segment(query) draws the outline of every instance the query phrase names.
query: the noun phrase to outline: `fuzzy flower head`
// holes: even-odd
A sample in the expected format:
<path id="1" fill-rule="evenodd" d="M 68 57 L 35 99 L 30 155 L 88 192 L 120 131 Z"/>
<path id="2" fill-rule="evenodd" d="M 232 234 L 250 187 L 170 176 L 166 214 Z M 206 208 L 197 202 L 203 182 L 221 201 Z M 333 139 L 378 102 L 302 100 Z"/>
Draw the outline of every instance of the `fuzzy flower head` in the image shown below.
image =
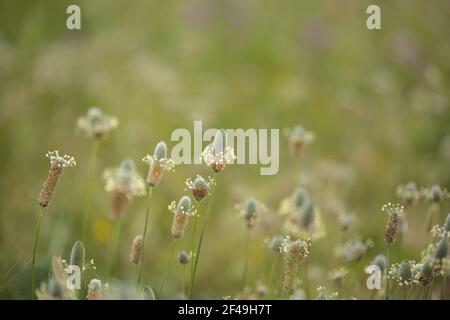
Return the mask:
<path id="1" fill-rule="evenodd" d="M 357 262 L 363 259 L 366 255 L 370 245 L 371 245 L 370 241 L 362 242 L 364 241 L 349 240 L 340 247 L 337 248 L 336 253 L 337 256 L 349 262 Z"/>
<path id="2" fill-rule="evenodd" d="M 202 154 L 203 161 L 216 173 L 221 172 L 225 168 L 226 164 L 232 163 L 235 159 L 234 150 L 229 146 L 227 146 L 227 135 L 225 130 L 221 129 L 217 131 L 217 132 L 212 143 L 208 145 L 205 149 Z"/>
<path id="3" fill-rule="evenodd" d="M 279 212 L 280 214 L 287 215 L 283 228 L 285 233 L 297 238 L 310 238 L 313 240 L 319 239 L 325 236 L 325 229 L 322 221 L 320 209 L 316 205 L 310 198 L 306 192 L 299 188 L 289 197 L 283 200 L 280 205 Z"/>
<path id="4" fill-rule="evenodd" d="M 61 156 L 58 151 L 54 150 L 56 151 L 50 151 L 46 153 L 46 157 L 49 159 L 52 166 L 60 167 L 61 168 L 74 167 L 76 166 L 76 162 L 74 158 L 74 157 L 67 155 L 63 155 Z"/>
<path id="5" fill-rule="evenodd" d="M 85 249 L 84 244 L 80 241 L 76 241 L 73 246 L 71 251 L 70 258 L 70 262 L 68 266 L 65 260 L 61 260 L 66 270 L 69 265 L 72 266 L 77 266 L 83 271 L 89 270 L 91 269 L 95 270 L 96 269 L 93 258 L 87 262 L 85 260 Z"/>
<path id="6" fill-rule="evenodd" d="M 422 252 L 421 256 L 423 261 L 428 261 L 432 269 L 434 276 L 442 276 L 446 274 L 450 269 L 450 262 L 449 253 L 448 238 L 441 238 L 441 239 L 428 245 L 426 249 Z"/>
<path id="7" fill-rule="evenodd" d="M 192 205 L 191 199 L 187 196 L 183 196 L 179 201 L 178 204 L 174 201 L 168 206 L 169 210 L 174 213 L 171 229 L 171 234 L 175 239 L 179 238 L 183 236 L 188 222 L 189 217 L 195 214 L 194 208 Z"/>
<path id="8" fill-rule="evenodd" d="M 382 271 L 380 272 L 385 272 L 387 268 L 387 259 L 385 255 L 383 254 L 378 254 L 373 260 L 371 264 L 371 265 L 375 265 Z"/>
<path id="9" fill-rule="evenodd" d="M 344 232 L 348 231 L 348 230 L 355 221 L 356 219 L 355 215 L 352 213 L 344 212 L 340 212 L 338 215 L 338 226 L 340 230 Z"/>
<path id="10" fill-rule="evenodd" d="M 388 203 L 382 207 L 382 211 L 388 214 L 388 218 L 385 229 L 385 241 L 388 243 L 392 243 L 395 239 L 400 229 L 401 225 L 401 219 L 405 213 L 403 205 Z"/>
<path id="11" fill-rule="evenodd" d="M 68 155 L 60 156 L 58 151 L 50 151 L 46 153 L 46 157 L 50 159 L 50 169 L 47 178 L 44 183 L 41 189 L 38 199 L 39 204 L 44 208 L 48 206 L 53 198 L 57 183 L 65 167 L 75 167 L 76 163 L 74 158 Z"/>
<path id="12" fill-rule="evenodd" d="M 388 277 L 396 282 L 399 286 L 410 285 L 416 284 L 416 273 L 419 269 L 414 261 L 409 260 L 405 260 L 400 263 L 393 264 L 389 271 Z"/>
<path id="13" fill-rule="evenodd" d="M 434 185 L 429 188 L 422 189 L 422 193 L 425 198 L 428 202 L 437 204 L 441 203 L 450 198 L 450 193 L 446 190 L 448 189 L 442 188 L 438 185 Z"/>
<path id="14" fill-rule="evenodd" d="M 149 167 L 148 175 L 146 180 L 150 187 L 156 187 L 160 182 L 164 173 L 167 171 L 173 171 L 175 165 L 173 160 L 168 157 L 167 145 L 163 140 L 156 145 L 153 155 L 146 155 L 143 160 Z"/>
<path id="15" fill-rule="evenodd" d="M 417 203 L 420 198 L 420 194 L 418 190 L 417 186 L 415 182 L 409 182 L 403 185 L 399 185 L 396 189 L 396 193 L 397 195 L 401 200 L 404 205 L 409 207 L 413 206 Z"/>
<path id="16" fill-rule="evenodd" d="M 130 261 L 135 264 L 138 264 L 140 260 L 141 256 L 142 245 L 143 239 L 142 235 L 137 235 L 134 239 L 132 243 L 131 251 L 130 256 Z"/>
<path id="17" fill-rule="evenodd" d="M 191 258 L 189 254 L 185 251 L 184 250 L 179 252 L 177 257 L 180 264 L 185 265 L 189 262 Z"/>
<path id="18" fill-rule="evenodd" d="M 118 168 L 107 168 L 104 172 L 103 176 L 106 182 L 105 189 L 108 192 L 118 192 L 126 194 L 129 199 L 133 198 L 135 196 L 141 196 L 145 194 L 145 182 L 136 170 L 136 167 L 134 161 L 130 159 L 125 159 Z"/>
<path id="19" fill-rule="evenodd" d="M 91 279 L 91 280 L 88 286 L 87 299 L 90 300 L 101 300 L 102 296 L 102 284 L 101 280 L 97 279 Z"/>
<path id="20" fill-rule="evenodd" d="M 141 196 L 145 194 L 145 182 L 137 172 L 134 161 L 129 159 L 123 161 L 118 168 L 107 168 L 104 172 L 103 176 L 106 182 L 105 190 L 112 193 L 112 212 L 113 218 L 118 219 L 122 216 L 126 206 L 131 199 L 136 196 Z"/>
<path id="21" fill-rule="evenodd" d="M 280 252 L 282 244 L 283 244 L 283 240 L 284 240 L 283 236 L 279 235 L 273 236 L 269 243 L 269 249 L 275 252 Z"/>
<path id="22" fill-rule="evenodd" d="M 282 245 L 280 250 L 282 254 L 284 254 L 285 258 L 289 261 L 297 264 L 305 260 L 309 256 L 309 252 L 311 244 L 310 243 L 310 239 L 302 240 L 304 239 L 292 240 L 288 235 L 283 241 Z"/>
<path id="23" fill-rule="evenodd" d="M 185 182 L 187 188 L 192 194 L 195 200 L 199 203 L 208 195 L 210 194 L 211 187 L 215 184 L 214 180 L 210 177 L 206 179 L 199 175 L 198 174 L 194 180 L 190 178 L 188 178 Z"/>
<path id="24" fill-rule="evenodd" d="M 263 204 L 262 204 L 255 199 L 253 198 L 249 198 L 242 204 L 237 206 L 240 214 L 244 220 L 248 229 L 252 229 L 259 221 L 261 217 L 261 216 L 266 210 Z"/>
<path id="25" fill-rule="evenodd" d="M 302 156 L 303 153 L 306 146 L 314 142 L 315 138 L 315 134 L 311 131 L 307 131 L 303 126 L 297 125 L 291 129 L 287 128 L 284 130 L 285 134 L 288 138 L 289 147 L 292 152 L 298 157 Z"/>
<path id="26" fill-rule="evenodd" d="M 87 136 L 97 138 L 102 138 L 108 134 L 111 130 L 115 129 L 118 125 L 118 120 L 117 118 L 105 115 L 98 107 L 94 107 L 89 109 L 86 116 L 78 119 L 77 126 L 78 129 L 86 134 Z"/>
<path id="27" fill-rule="evenodd" d="M 347 268 L 343 267 L 338 269 L 337 269 L 330 272 L 330 278 L 335 285 L 340 288 L 341 287 L 343 286 L 345 278 L 348 275 L 349 271 Z"/>
<path id="28" fill-rule="evenodd" d="M 430 285 L 433 279 L 433 269 L 431 263 L 427 260 L 417 265 L 417 270 L 415 273 L 414 277 L 417 282 L 423 286 L 427 286 Z"/>

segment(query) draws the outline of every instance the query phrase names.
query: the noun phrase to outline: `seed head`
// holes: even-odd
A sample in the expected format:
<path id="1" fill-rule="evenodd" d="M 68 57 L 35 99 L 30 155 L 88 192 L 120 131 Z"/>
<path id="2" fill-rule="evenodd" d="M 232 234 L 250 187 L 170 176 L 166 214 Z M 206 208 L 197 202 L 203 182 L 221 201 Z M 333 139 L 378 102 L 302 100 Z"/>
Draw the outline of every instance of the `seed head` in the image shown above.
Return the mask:
<path id="1" fill-rule="evenodd" d="M 433 270 L 431 265 L 429 261 L 424 261 L 420 267 L 420 271 L 417 273 L 416 278 L 419 283 L 424 286 L 431 284 L 433 277 Z"/>
<path id="2" fill-rule="evenodd" d="M 286 259 L 292 262 L 297 264 L 301 262 L 306 259 L 309 255 L 310 243 L 309 239 L 305 240 L 299 239 L 294 241 L 289 238 L 291 237 L 286 237 L 283 241 L 281 248 L 281 252 L 285 255 Z"/>
<path id="3" fill-rule="evenodd" d="M 315 204 L 311 201 L 310 200 L 303 210 L 301 210 L 300 220 L 299 221 L 301 225 L 304 229 L 309 229 L 309 228 L 312 224 L 314 222 L 315 214 Z"/>
<path id="4" fill-rule="evenodd" d="M 342 267 L 331 272 L 330 274 L 330 278 L 336 286 L 340 288 L 341 287 L 343 286 L 345 278 L 349 272 L 348 268 Z"/>
<path id="5" fill-rule="evenodd" d="M 277 252 L 280 252 L 281 248 L 281 247 L 283 243 L 284 238 L 282 236 L 278 235 L 277 235 L 273 237 L 272 238 L 270 242 L 269 241 L 269 246 L 270 250 Z"/>
<path id="6" fill-rule="evenodd" d="M 192 182 L 192 178 L 188 178 L 185 182 L 187 188 L 192 194 L 195 200 L 199 203 L 209 194 L 211 188 L 214 184 L 214 180 L 210 177 L 209 177 L 205 180 L 202 176 L 198 175 L 197 176 Z"/>
<path id="7" fill-rule="evenodd" d="M 65 167 L 75 167 L 76 163 L 74 158 L 68 155 L 60 156 L 58 151 L 49 152 L 45 156 L 50 159 L 50 169 L 47 178 L 42 187 L 38 198 L 39 204 L 43 207 L 47 207 L 50 203 L 53 197 L 56 187 L 58 181 Z"/>
<path id="8" fill-rule="evenodd" d="M 178 253 L 178 262 L 183 265 L 188 264 L 190 260 L 190 256 L 187 252 L 183 250 Z"/>
<path id="9" fill-rule="evenodd" d="M 77 266 L 81 269 L 83 269 L 85 265 L 85 248 L 82 242 L 80 241 L 76 241 L 72 249 L 70 259 L 70 265 L 74 265 Z"/>
<path id="10" fill-rule="evenodd" d="M 87 299 L 90 300 L 101 300 L 101 296 L 102 284 L 101 280 L 97 279 L 92 279 L 89 284 L 88 287 Z"/>
<path id="11" fill-rule="evenodd" d="M 94 107 L 89 109 L 86 116 L 79 119 L 77 123 L 77 128 L 82 131 L 90 137 L 98 138 L 102 138 L 107 135 L 110 131 L 118 126 L 118 122 L 117 118 L 108 116 L 103 113 L 98 107 Z"/>
<path id="12" fill-rule="evenodd" d="M 47 288 L 47 295 L 53 299 L 63 299 L 64 294 L 64 290 L 63 285 L 59 280 L 55 278 L 51 278 L 48 283 Z"/>
<path id="13" fill-rule="evenodd" d="M 407 282 L 411 281 L 412 277 L 412 266 L 411 261 L 407 260 L 403 261 L 402 261 L 400 265 L 399 272 L 400 279 L 405 282 Z"/>
<path id="14" fill-rule="evenodd" d="M 153 289 L 149 286 L 145 285 L 143 289 L 143 293 L 142 295 L 144 300 L 156 300 L 155 295 Z"/>
<path id="15" fill-rule="evenodd" d="M 303 126 L 298 125 L 290 129 L 288 128 L 284 130 L 288 138 L 289 147 L 294 154 L 298 157 L 302 156 L 303 153 L 306 146 L 314 142 L 315 138 L 315 133 L 305 130 Z"/>
<path id="16" fill-rule="evenodd" d="M 378 266 L 381 271 L 384 272 L 386 271 L 387 267 L 387 259 L 385 255 L 381 254 L 380 254 L 376 256 L 371 264 L 374 265 Z"/>
<path id="17" fill-rule="evenodd" d="M 167 157 L 167 146 L 164 141 L 160 141 L 155 148 L 153 156 L 147 155 L 142 160 L 149 165 L 149 169 L 146 180 L 150 187 L 154 187 L 158 186 L 162 178 L 163 174 L 167 171 L 173 171 L 175 166 L 174 161 Z"/>
<path id="18" fill-rule="evenodd" d="M 450 194 L 447 190 L 442 188 L 438 185 L 434 185 L 430 187 L 432 188 L 427 188 L 422 190 L 422 193 L 427 201 L 429 202 L 438 204 L 443 202 L 447 199 L 450 198 Z"/>
<path id="19" fill-rule="evenodd" d="M 298 209 L 301 208 L 304 203 L 309 200 L 309 195 L 307 191 L 304 188 L 300 187 L 301 188 L 297 188 L 292 195 L 293 206 Z"/>
<path id="20" fill-rule="evenodd" d="M 450 213 L 448 213 L 448 214 L 445 221 L 444 225 L 446 232 L 450 232 Z"/>
<path id="21" fill-rule="evenodd" d="M 247 228 L 252 229 L 258 222 L 262 213 L 264 210 L 263 206 L 257 200 L 253 198 L 248 198 L 245 202 L 240 211 L 241 216 L 243 217 L 246 224 Z"/>
<path id="22" fill-rule="evenodd" d="M 403 185 L 399 185 L 396 190 L 397 196 L 401 199 L 403 204 L 406 206 L 411 206 L 416 205 L 420 197 L 420 194 L 417 187 L 415 182 L 409 182 Z"/>
<path id="23" fill-rule="evenodd" d="M 225 130 L 221 129 L 216 133 L 213 142 L 206 147 L 202 154 L 203 161 L 216 173 L 221 172 L 225 168 L 226 164 L 232 163 L 236 157 L 235 157 L 233 149 L 227 145 L 227 135 Z"/>
<path id="24" fill-rule="evenodd" d="M 385 241 L 388 243 L 392 243 L 395 239 L 398 232 L 400 228 L 401 218 L 404 213 L 404 207 L 401 205 L 388 203 L 382 207 L 382 211 L 388 213 L 388 218 L 387 223 L 385 229 Z"/>
<path id="25" fill-rule="evenodd" d="M 189 216 L 193 215 L 194 212 L 191 200 L 188 196 L 184 196 L 179 200 L 178 204 L 174 201 L 168 206 L 169 210 L 173 212 L 174 216 L 172 221 L 171 232 L 172 236 L 177 239 L 183 236 L 188 223 Z"/>
<path id="26" fill-rule="evenodd" d="M 141 235 L 137 235 L 134 239 L 132 243 L 132 245 L 130 257 L 131 262 L 138 264 L 140 260 L 141 255 L 141 251 L 143 238 Z"/>
<path id="27" fill-rule="evenodd" d="M 437 260 L 441 260 L 445 259 L 448 255 L 448 241 L 446 237 L 440 240 L 437 246 L 436 252 L 435 253 L 435 257 Z"/>

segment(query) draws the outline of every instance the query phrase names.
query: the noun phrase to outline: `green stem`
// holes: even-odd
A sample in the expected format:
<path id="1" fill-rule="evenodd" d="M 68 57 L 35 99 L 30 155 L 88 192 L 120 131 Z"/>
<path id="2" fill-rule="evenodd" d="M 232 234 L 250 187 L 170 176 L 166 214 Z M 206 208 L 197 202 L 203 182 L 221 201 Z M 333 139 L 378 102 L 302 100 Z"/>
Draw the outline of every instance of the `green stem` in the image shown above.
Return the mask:
<path id="1" fill-rule="evenodd" d="M 250 235 L 250 231 L 251 231 L 248 227 L 247 230 L 245 244 L 245 262 L 244 269 L 241 280 L 239 290 L 239 292 L 242 292 L 245 286 L 248 269 L 249 251 Z"/>
<path id="2" fill-rule="evenodd" d="M 92 143 L 91 152 L 88 170 L 88 178 L 86 192 L 86 199 L 84 215 L 83 220 L 83 226 L 82 241 L 86 246 L 86 241 L 87 233 L 89 228 L 89 224 L 91 212 L 92 199 L 93 195 L 93 175 L 95 168 L 96 160 L 99 146 L 100 142 L 97 138 Z"/>
<path id="3" fill-rule="evenodd" d="M 140 292 L 142 285 L 142 276 L 144 263 L 145 249 L 145 243 L 148 225 L 150 211 L 150 207 L 153 190 L 153 189 L 154 188 L 150 187 L 147 198 L 147 208 L 145 221 L 144 226 L 143 236 L 141 250 L 141 254 L 139 262 L 139 266 L 137 280 L 137 289 L 138 293 Z"/>
<path id="4" fill-rule="evenodd" d="M 110 259 L 108 271 L 108 275 L 111 276 L 113 272 L 115 262 L 116 262 L 117 258 L 118 248 L 120 236 L 121 226 L 121 222 L 120 220 L 118 221 L 114 221 L 113 226 L 112 238 L 111 247 Z"/>
<path id="5" fill-rule="evenodd" d="M 42 216 L 43 218 L 44 212 L 44 208 L 41 207 L 41 210 L 38 216 L 35 228 L 35 234 L 33 246 L 32 261 L 32 268 L 31 289 L 31 293 L 32 299 L 35 299 L 36 289 L 36 254 L 37 250 L 40 231 L 41 221 Z"/>
<path id="6" fill-rule="evenodd" d="M 195 241 L 196 237 L 197 225 L 199 214 L 198 215 L 199 205 L 200 205 L 199 203 L 195 211 L 195 214 L 193 226 L 192 242 L 191 249 L 191 257 L 190 274 L 190 278 L 192 281 L 194 266 L 194 262 L 196 258 L 195 251 L 195 246 L 196 242 Z"/>
<path id="7" fill-rule="evenodd" d="M 174 238 L 172 242 L 172 244 L 170 254 L 164 271 L 162 280 L 160 286 L 158 294 L 158 298 L 161 299 L 161 294 L 162 296 L 164 286 L 168 271 L 170 267 L 171 263 L 174 253 L 176 245 L 176 239 Z"/>
<path id="8" fill-rule="evenodd" d="M 386 300 L 389 300 L 389 277 L 390 259 L 390 245 L 391 244 L 387 243 L 386 249 L 387 255 L 386 253 L 387 259 L 386 276 Z"/>
<path id="9" fill-rule="evenodd" d="M 427 300 L 427 294 L 428 294 L 427 290 L 427 286 L 423 286 L 422 299 L 423 300 Z"/>
<path id="10" fill-rule="evenodd" d="M 195 259 L 193 272 L 191 280 L 189 295 L 189 301 L 192 297 L 193 287 L 194 285 L 196 274 L 202 243 L 205 232 L 206 227 L 207 225 L 209 214 L 211 210 L 213 200 L 216 186 L 216 174 L 214 174 L 214 184 L 211 189 L 211 193 L 209 199 L 207 209 L 205 213 L 205 217 L 202 226 L 196 254 L 195 253 L 196 258 Z"/>
<path id="11" fill-rule="evenodd" d="M 445 300 L 446 291 L 447 277 L 447 271 L 446 271 L 443 277 L 443 280 L 441 290 L 441 300 Z"/>
<path id="12" fill-rule="evenodd" d="M 305 266 L 304 267 L 304 285 L 306 298 L 310 297 L 309 296 L 309 288 L 308 271 L 308 264 L 309 266 L 308 260 L 310 259 L 306 259 L 304 262 Z"/>
<path id="13" fill-rule="evenodd" d="M 269 279 L 269 284 L 271 289 L 271 293 L 274 298 L 276 295 L 275 291 L 274 278 L 276 266 L 278 258 L 278 256 L 276 253 L 272 253 L 271 264 Z"/>

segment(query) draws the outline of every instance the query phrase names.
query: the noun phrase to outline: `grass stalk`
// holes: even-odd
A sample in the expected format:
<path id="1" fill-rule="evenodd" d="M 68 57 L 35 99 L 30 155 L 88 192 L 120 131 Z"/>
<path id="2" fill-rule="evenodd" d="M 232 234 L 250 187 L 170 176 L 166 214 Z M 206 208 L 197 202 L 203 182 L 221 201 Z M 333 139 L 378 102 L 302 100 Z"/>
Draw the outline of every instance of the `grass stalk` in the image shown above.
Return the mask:
<path id="1" fill-rule="evenodd" d="M 245 287 L 246 280 L 247 276 L 248 268 L 249 252 L 250 236 L 251 230 L 248 228 L 247 228 L 245 244 L 245 263 L 243 272 L 239 288 L 239 292 L 242 292 Z"/>
<path id="2" fill-rule="evenodd" d="M 89 228 L 89 223 L 91 214 L 91 210 L 93 194 L 93 182 L 96 160 L 100 142 L 97 138 L 92 143 L 89 163 L 88 170 L 87 185 L 86 192 L 85 207 L 83 220 L 82 243 L 86 244 L 87 233 Z"/>
<path id="3" fill-rule="evenodd" d="M 173 257 L 176 245 L 177 242 L 175 238 L 174 238 L 172 242 L 170 254 L 164 271 L 162 280 L 160 286 L 158 294 L 158 298 L 161 299 L 161 296 L 163 292 L 165 281 L 167 277 L 168 271 L 170 267 Z"/>
<path id="4" fill-rule="evenodd" d="M 139 262 L 139 266 L 137 280 L 137 291 L 140 292 L 142 286 L 143 270 L 145 254 L 145 244 L 148 226 L 150 212 L 150 208 L 153 191 L 153 187 L 150 187 L 148 192 L 147 199 L 147 205 L 146 216 L 144 226 L 143 236 L 141 250 L 141 256 Z"/>
<path id="5" fill-rule="evenodd" d="M 39 213 L 36 224 L 35 229 L 35 235 L 33 244 L 32 263 L 32 267 L 31 288 L 31 295 L 32 299 L 35 299 L 36 295 L 36 255 L 38 244 L 40 232 L 41 221 L 44 214 L 44 208 L 41 207 L 40 213 Z"/>

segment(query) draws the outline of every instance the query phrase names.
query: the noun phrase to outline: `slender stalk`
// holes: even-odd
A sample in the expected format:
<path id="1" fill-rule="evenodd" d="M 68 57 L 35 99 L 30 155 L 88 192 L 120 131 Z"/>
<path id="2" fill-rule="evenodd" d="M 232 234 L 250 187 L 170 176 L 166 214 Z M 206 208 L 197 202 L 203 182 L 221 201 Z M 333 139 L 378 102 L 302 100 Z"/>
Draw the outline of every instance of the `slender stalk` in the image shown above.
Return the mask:
<path id="1" fill-rule="evenodd" d="M 164 286 L 168 271 L 170 267 L 173 257 L 176 245 L 176 239 L 174 238 L 172 242 L 172 244 L 170 254 L 164 271 L 162 280 L 160 286 L 158 294 L 158 298 L 161 299 L 161 294 L 162 296 Z"/>
<path id="2" fill-rule="evenodd" d="M 195 251 L 196 237 L 197 225 L 199 214 L 198 212 L 200 203 L 198 205 L 195 211 L 195 214 L 193 226 L 192 242 L 191 249 L 191 257 L 190 274 L 190 278 L 191 280 L 193 276 L 194 264 L 196 258 Z"/>
<path id="3" fill-rule="evenodd" d="M 304 262 L 304 282 L 305 294 L 308 299 L 309 295 L 309 288 L 308 271 L 308 264 L 309 266 L 308 260 L 310 259 L 306 259 Z"/>
<path id="4" fill-rule="evenodd" d="M 41 207 L 40 213 L 39 213 L 36 224 L 35 229 L 35 235 L 33 244 L 32 263 L 32 268 L 31 289 L 31 293 L 32 299 L 35 299 L 36 287 L 36 255 L 38 244 L 39 236 L 40 232 L 41 220 L 44 214 L 44 208 Z"/>
<path id="5" fill-rule="evenodd" d="M 185 265 L 181 266 L 183 267 L 183 280 L 182 289 L 183 297 L 186 293 L 186 267 Z"/>
<path id="6" fill-rule="evenodd" d="M 414 287 L 412 285 L 406 297 L 406 301 L 407 300 L 411 297 Z"/>
<path id="7" fill-rule="evenodd" d="M 144 226 L 143 236 L 141 250 L 141 256 L 139 262 L 139 266 L 137 280 L 137 290 L 139 293 L 142 286 L 142 276 L 144 263 L 145 247 L 145 243 L 148 225 L 150 210 L 151 201 L 153 190 L 152 186 L 151 188 L 150 186 L 147 197 L 147 208 L 145 221 Z"/>
<path id="8" fill-rule="evenodd" d="M 433 293 L 435 280 L 433 279 L 430 285 L 428 291 L 429 289 L 428 294 L 428 300 L 433 300 Z"/>
<path id="9" fill-rule="evenodd" d="M 447 271 L 446 271 L 443 277 L 443 279 L 441 289 L 441 300 L 445 300 L 446 291 L 447 277 Z"/>
<path id="10" fill-rule="evenodd" d="M 291 260 L 287 259 L 286 260 L 285 268 L 284 272 L 283 289 L 281 299 L 287 298 L 289 295 L 291 293 L 295 275 L 293 275 L 294 271 L 294 264 Z"/>
<path id="11" fill-rule="evenodd" d="M 427 288 L 428 288 L 427 286 L 423 286 L 422 299 L 423 300 L 427 300 L 427 294 L 428 296 Z"/>
<path id="12" fill-rule="evenodd" d="M 113 225 L 112 238 L 111 245 L 110 260 L 108 270 L 108 275 L 111 276 L 113 272 L 115 262 L 116 262 L 117 258 L 118 248 L 120 236 L 121 226 L 121 222 L 120 220 L 118 221 L 114 221 Z"/>
<path id="13" fill-rule="evenodd" d="M 391 244 L 387 243 L 386 250 L 387 261 L 386 274 L 386 300 L 389 300 L 389 277 L 390 259 L 390 245 Z"/>
<path id="14" fill-rule="evenodd" d="M 276 267 L 276 266 L 278 259 L 278 255 L 275 254 L 277 253 L 272 253 L 271 261 L 271 265 L 269 278 L 269 282 L 271 294 L 275 297 L 276 296 L 275 291 L 274 278 Z"/>
<path id="15" fill-rule="evenodd" d="M 249 251 L 250 236 L 251 230 L 248 228 L 247 228 L 245 244 L 245 262 L 244 269 L 241 280 L 239 288 L 239 292 L 242 292 L 245 286 L 248 269 Z"/>
<path id="16" fill-rule="evenodd" d="M 88 171 L 87 184 L 86 193 L 85 208 L 83 220 L 83 225 L 82 242 L 86 245 L 86 241 L 87 233 L 89 228 L 89 224 L 91 213 L 91 209 L 93 193 L 93 179 L 96 161 L 99 146 L 100 142 L 97 138 L 92 143 Z"/>
<path id="17" fill-rule="evenodd" d="M 194 285 L 196 274 L 202 243 L 205 232 L 206 227 L 207 225 L 209 214 L 211 210 L 213 200 L 216 186 L 215 182 L 211 189 L 211 193 L 209 199 L 207 209 L 205 213 L 205 217 L 202 226 L 196 253 L 195 255 L 196 257 L 195 259 L 193 272 L 191 280 L 189 295 L 189 301 L 192 297 L 193 287 Z M 214 180 L 216 180 L 216 174 L 214 174 Z"/>

